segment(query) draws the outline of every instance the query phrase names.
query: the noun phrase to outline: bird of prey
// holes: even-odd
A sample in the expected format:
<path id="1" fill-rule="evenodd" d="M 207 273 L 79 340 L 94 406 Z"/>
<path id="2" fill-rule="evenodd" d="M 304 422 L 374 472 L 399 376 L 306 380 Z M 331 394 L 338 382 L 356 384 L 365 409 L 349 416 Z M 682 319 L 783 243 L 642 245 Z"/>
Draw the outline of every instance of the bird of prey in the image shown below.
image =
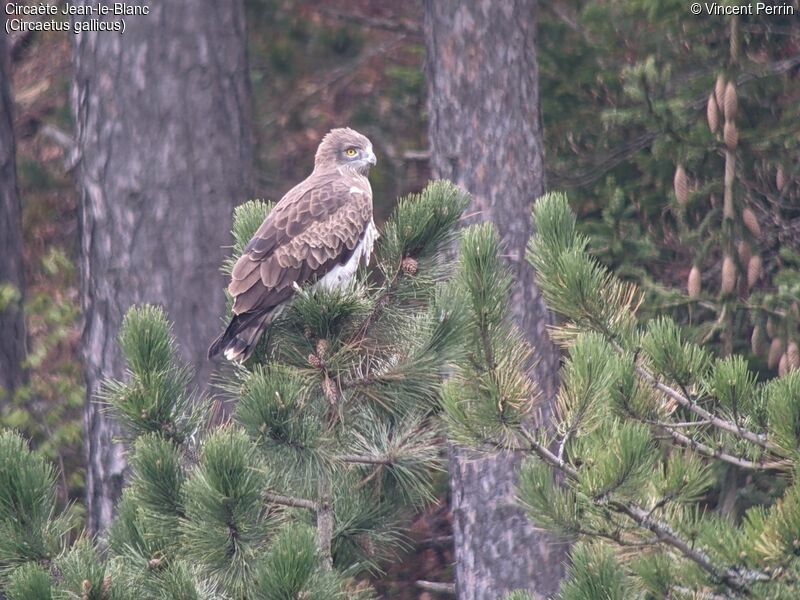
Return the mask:
<path id="1" fill-rule="evenodd" d="M 373 220 L 372 191 L 367 176 L 369 168 L 377 163 L 370 139 L 349 128 L 337 128 L 325 135 L 316 152 L 313 173 L 289 191 L 274 207 L 252 238 L 235 264 L 228 290 L 234 299 L 233 317 L 224 333 L 213 342 L 208 351 L 210 360 L 222 352 L 227 360 L 243 362 L 251 356 L 264 330 L 300 287 L 310 283 L 332 290 L 347 284 L 353 277 L 361 260 L 368 262 L 377 233 Z"/>

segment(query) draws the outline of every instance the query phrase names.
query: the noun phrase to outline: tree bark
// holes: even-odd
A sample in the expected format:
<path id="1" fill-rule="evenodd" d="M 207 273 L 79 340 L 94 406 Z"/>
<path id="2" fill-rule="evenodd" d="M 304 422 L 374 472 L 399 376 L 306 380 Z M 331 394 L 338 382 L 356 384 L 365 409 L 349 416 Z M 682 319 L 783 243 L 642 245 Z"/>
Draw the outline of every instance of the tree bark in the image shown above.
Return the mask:
<path id="1" fill-rule="evenodd" d="M 95 400 L 103 379 L 124 376 L 117 338 L 125 311 L 133 304 L 154 303 L 166 307 L 184 358 L 194 367 L 198 385 L 206 383 L 212 366 L 204 359 L 209 342 L 218 334 L 224 309 L 223 280 L 220 269 L 230 237 L 233 206 L 247 199 L 251 165 L 250 114 L 243 0 L 172 0 L 148 3 L 150 14 L 125 18 L 125 33 L 89 32 L 74 36 L 74 76 L 72 96 L 79 164 L 82 294 L 85 323 L 83 339 L 88 399 L 85 412 L 88 528 L 95 533 L 109 525 L 123 482 L 125 463 L 121 446 L 113 441 L 118 432 Z"/>
<path id="2" fill-rule="evenodd" d="M 15 153 L 15 143 L 12 114 L 13 110 L 10 89 L 10 62 L 7 45 L 7 36 L 3 33 L 0 37 L 0 257 L 0 288 L 12 286 L 14 296 L 6 306 L 0 305 L 0 400 L 11 395 L 24 381 L 23 362 L 26 350 L 26 335 L 22 301 L 24 286 L 22 251 L 20 201 L 16 176 Z"/>
<path id="3" fill-rule="evenodd" d="M 550 341 L 545 328 L 551 321 L 535 282 L 534 272 L 525 259 L 525 248 L 532 231 L 531 211 L 534 200 L 544 193 L 543 136 L 540 116 L 536 51 L 537 2 L 533 0 L 426 0 L 424 25 L 427 54 L 428 101 L 431 166 L 435 177 L 450 179 L 473 194 L 473 221 L 491 220 L 497 228 L 515 283 L 512 294 L 513 314 L 534 349 L 537 362 L 532 372 L 547 402 L 542 418 L 546 420 L 558 385 L 559 353 Z M 456 582 L 458 597 L 463 600 L 495 600 L 510 591 L 523 588 L 544 597 L 556 592 L 563 572 L 566 545 L 535 529 L 515 500 L 515 485 L 520 459 L 506 453 L 482 459 L 460 448 L 451 451 L 450 472 L 456 560 Z"/>

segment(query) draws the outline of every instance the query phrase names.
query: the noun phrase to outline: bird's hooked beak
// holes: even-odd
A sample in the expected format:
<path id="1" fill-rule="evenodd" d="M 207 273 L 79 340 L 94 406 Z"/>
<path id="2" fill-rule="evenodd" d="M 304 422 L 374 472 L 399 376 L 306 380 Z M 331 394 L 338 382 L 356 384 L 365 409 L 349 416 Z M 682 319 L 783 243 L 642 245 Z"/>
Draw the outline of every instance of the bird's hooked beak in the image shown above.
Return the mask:
<path id="1" fill-rule="evenodd" d="M 377 160 L 376 156 L 372 150 L 370 149 L 367 159 L 368 164 L 372 166 L 374 166 L 377 164 Z"/>

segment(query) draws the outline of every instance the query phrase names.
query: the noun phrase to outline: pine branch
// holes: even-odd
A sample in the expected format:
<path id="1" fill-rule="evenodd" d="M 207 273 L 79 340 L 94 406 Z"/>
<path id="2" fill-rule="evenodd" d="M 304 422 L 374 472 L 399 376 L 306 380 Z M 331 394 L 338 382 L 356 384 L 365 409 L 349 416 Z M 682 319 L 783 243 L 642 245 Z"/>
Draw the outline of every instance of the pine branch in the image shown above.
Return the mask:
<path id="1" fill-rule="evenodd" d="M 612 533 L 605 532 L 597 530 L 578 529 L 577 534 L 589 537 L 597 537 L 607 539 L 615 543 L 620 546 L 631 548 L 642 548 L 656 546 L 659 542 L 658 538 L 655 537 L 642 540 L 625 540 L 622 536 L 619 530 Z"/>
<path id="2" fill-rule="evenodd" d="M 333 517 L 333 511 L 331 501 L 331 482 L 327 475 L 323 475 L 319 483 L 320 500 L 318 504 L 316 521 L 318 546 L 322 559 L 323 569 L 329 571 L 333 570 L 332 551 L 332 543 L 334 526 Z"/>
<path id="3" fill-rule="evenodd" d="M 349 463 L 379 465 L 390 465 L 394 462 L 388 457 L 381 457 L 358 455 L 343 455 L 336 457 L 336 460 L 347 463 Z"/>
<path id="4" fill-rule="evenodd" d="M 607 504 L 615 511 L 628 516 L 640 526 L 649 530 L 662 542 L 673 547 L 686 557 L 693 561 L 715 579 L 733 590 L 749 595 L 748 587 L 750 583 L 770 580 L 769 576 L 757 571 L 741 574 L 733 569 L 716 567 L 706 554 L 693 548 L 691 544 L 682 539 L 665 524 L 652 518 L 646 510 L 634 505 L 629 505 L 616 501 L 611 501 Z"/>
<path id="5" fill-rule="evenodd" d="M 754 444 L 769 452 L 774 451 L 766 441 L 765 436 L 756 433 L 743 428 L 734 423 L 721 418 L 707 411 L 698 405 L 689 398 L 676 390 L 658 381 L 657 378 L 640 366 L 636 366 L 636 372 L 641 378 L 688 410 L 697 415 L 719 429 L 725 431 Z"/>
<path id="6" fill-rule="evenodd" d="M 675 429 L 707 425 L 712 423 L 708 420 L 694 421 L 675 423 L 671 423 L 642 418 L 637 414 L 630 407 L 626 406 L 625 413 L 630 417 L 644 424 L 650 425 L 658 428 L 671 438 L 673 442 L 680 446 L 693 449 L 700 454 L 709 458 L 717 459 L 732 465 L 745 469 L 759 471 L 788 469 L 791 465 L 785 461 L 753 461 L 727 453 L 720 449 L 715 449 L 680 432 Z M 566 441 L 566 435 L 559 446 L 559 458 L 563 458 L 562 449 Z"/>
<path id="7" fill-rule="evenodd" d="M 306 499 L 280 495 L 268 493 L 264 497 L 271 502 L 285 506 L 297 508 L 302 508 L 317 512 L 319 509 L 319 505 L 314 501 Z"/>
<path id="8" fill-rule="evenodd" d="M 566 446 L 572 436 L 575 434 L 582 419 L 588 409 L 588 403 L 586 403 L 576 415 L 559 443 L 558 452 L 558 458 L 563 460 Z"/>
<path id="9" fill-rule="evenodd" d="M 481 315 L 481 321 L 479 325 L 479 329 L 480 337 L 484 352 L 484 358 L 489 372 L 494 373 L 496 366 L 494 357 L 494 353 L 491 342 L 490 336 L 485 319 Z"/>
<path id="10" fill-rule="evenodd" d="M 570 479 L 574 480 L 578 479 L 578 471 L 568 463 L 551 452 L 537 441 L 527 429 L 521 427 L 520 431 L 522 435 L 530 445 L 529 450 L 534 452 L 541 460 L 552 467 L 554 467 L 565 475 Z"/>
<path id="11" fill-rule="evenodd" d="M 653 422 L 653 424 L 658 425 L 662 425 L 671 428 L 685 428 L 702 426 L 711 424 L 710 421 L 704 420 L 698 421 L 692 421 L 669 423 Z"/>
<path id="12" fill-rule="evenodd" d="M 402 272 L 399 263 L 392 279 L 384 283 L 384 289 L 375 301 L 371 310 L 350 340 L 346 344 L 357 347 L 364 338 L 373 322 L 383 311 L 389 303 L 396 284 Z"/>
<path id="13" fill-rule="evenodd" d="M 755 471 L 774 470 L 785 470 L 792 467 L 789 463 L 782 461 L 753 461 L 732 455 L 719 449 L 715 449 L 673 429 L 671 424 L 651 421 L 646 421 L 648 423 L 657 426 L 670 436 L 675 443 L 683 447 L 690 448 L 707 457 L 717 459 L 729 464 L 742 468 Z"/>
<path id="14" fill-rule="evenodd" d="M 733 569 L 716 566 L 709 556 L 703 552 L 694 548 L 677 534 L 666 524 L 652 518 L 649 512 L 640 507 L 633 504 L 629 505 L 618 501 L 605 499 L 603 505 L 620 514 L 626 515 L 641 527 L 655 534 L 659 541 L 676 549 L 685 557 L 695 563 L 710 575 L 715 580 L 740 593 L 749 594 L 748 587 L 750 583 L 760 581 L 770 581 L 769 575 L 757 571 L 742 574 Z M 539 443 L 526 429 L 522 428 L 521 432 L 523 436 L 530 445 L 530 450 L 547 464 L 561 472 L 568 478 L 574 481 L 578 480 L 578 473 L 576 469 L 561 459 Z"/>
<path id="15" fill-rule="evenodd" d="M 691 400 L 688 393 L 684 394 L 675 389 L 660 382 L 657 378 L 638 364 L 635 369 L 637 375 L 656 389 L 670 397 L 680 405 L 710 424 L 733 435 L 758 446 L 764 450 L 774 454 L 776 450 L 767 443 L 766 438 L 763 434 L 758 434 L 717 416 L 709 412 Z M 618 353 L 623 354 L 622 348 L 614 339 L 608 338 Z"/>

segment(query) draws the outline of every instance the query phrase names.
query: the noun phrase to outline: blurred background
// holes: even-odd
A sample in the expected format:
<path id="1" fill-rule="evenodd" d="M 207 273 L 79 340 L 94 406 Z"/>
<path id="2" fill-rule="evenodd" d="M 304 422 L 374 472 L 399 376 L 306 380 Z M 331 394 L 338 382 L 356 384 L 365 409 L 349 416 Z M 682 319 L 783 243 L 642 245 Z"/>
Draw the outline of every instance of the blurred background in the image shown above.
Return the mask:
<path id="1" fill-rule="evenodd" d="M 165 8 L 120 36 L 104 34 L 76 41 L 72 33 L 27 31 L 5 35 L 0 85 L 6 99 L 0 119 L 13 124 L 13 138 L 0 132 L 0 169 L 5 229 L 1 232 L 0 311 L 4 311 L 0 424 L 19 429 L 61 467 L 60 500 L 84 504 L 87 488 L 84 422 L 87 392 L 103 374 L 115 372 L 114 358 L 104 362 L 101 339 L 114 339 L 114 331 L 98 333 L 108 301 L 127 287 L 145 289 L 135 274 L 150 271 L 155 288 L 183 287 L 169 264 L 188 238 L 208 237 L 209 249 L 226 245 L 232 208 L 250 198 L 277 199 L 310 172 L 318 140 L 332 127 L 352 126 L 371 138 L 379 161 L 371 176 L 377 222 L 384 221 L 398 197 L 420 190 L 432 176 L 429 117 L 432 107 L 447 113 L 448 94 L 430 96 L 432 68 L 426 61 L 426 35 L 436 30 L 436 3 L 353 0 L 248 0 L 211 10 Z M 670 312 L 721 353 L 745 352 L 766 377 L 780 367 L 763 345 L 798 337 L 797 300 L 800 290 L 800 17 L 767 15 L 733 18 L 690 15 L 687 2 L 668 0 L 555 0 L 534 5 L 538 28 L 526 59 L 538 73 L 538 94 L 526 110 L 543 126 L 544 188 L 566 190 L 599 259 L 646 289 L 655 311 Z M 414 521 L 409 552 L 378 585 L 387 597 L 418 598 L 413 580 L 452 580 L 453 555 L 447 484 L 443 476 L 440 503 Z M 194 301 L 214 307 L 194 348 L 203 354 L 223 312 L 221 251 L 193 257 L 213 275 L 198 282 L 214 300 L 182 297 L 192 321 L 176 327 L 182 341 L 200 320 Z M 464 38 L 452 65 L 454 82 L 470 79 L 470 62 L 489 50 L 471 44 L 469 31 L 482 29 L 480 11 L 467 1 L 458 31 Z M 136 262 L 114 262 L 143 241 L 129 231 L 140 210 L 153 223 L 174 224 L 172 232 L 154 227 L 143 239 L 175 238 L 177 247 L 157 243 Z M 736 256 L 737 293 L 720 295 L 727 255 Z M 104 298 L 86 292 L 101 279 L 111 289 Z M 205 223 L 185 232 L 178 224 L 200 215 Z M 435 70 L 437 79 L 448 75 L 447 51 Z M 185 198 L 159 213 L 158 198 Z M 723 96 L 732 81 L 735 105 L 730 113 Z M 508 133 L 518 128 L 511 110 L 508 122 L 496 126 Z M 497 2 L 521 20 L 533 13 L 514 14 L 516 2 Z M 186 33 L 195 29 L 209 32 L 202 44 Z M 93 238 L 87 232 L 107 225 L 110 234 Z M 741 495 L 730 510 L 743 510 L 749 500 Z M 147 300 L 149 291 L 131 294 L 130 302 Z M 747 482 L 754 497 L 765 490 L 756 482 Z M 179 193 L 172 177 L 192 183 Z M 199 366 L 199 380 L 207 381 L 209 366 Z M 135 45 L 152 48 L 145 59 Z M 15 312 L 22 305 L 24 331 Z M 723 482 L 718 502 L 727 501 Z M 199 75 L 190 61 L 201 60 Z"/>

